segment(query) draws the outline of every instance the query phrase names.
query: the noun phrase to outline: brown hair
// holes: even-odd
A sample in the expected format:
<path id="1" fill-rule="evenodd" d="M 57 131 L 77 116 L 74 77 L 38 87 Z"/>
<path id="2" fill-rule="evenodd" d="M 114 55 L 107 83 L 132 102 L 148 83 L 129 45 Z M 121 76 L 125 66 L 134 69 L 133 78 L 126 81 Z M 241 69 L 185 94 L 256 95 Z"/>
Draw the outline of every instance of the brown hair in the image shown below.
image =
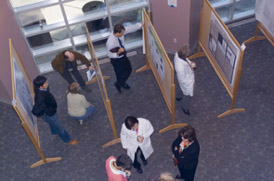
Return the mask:
<path id="1" fill-rule="evenodd" d="M 81 94 L 80 91 L 80 87 L 78 83 L 76 82 L 74 82 L 70 84 L 67 91 L 67 95 L 68 93 L 77 94 Z"/>
<path id="2" fill-rule="evenodd" d="M 179 58 L 183 59 L 187 58 L 188 54 L 189 56 L 190 49 L 189 51 L 189 46 L 188 45 L 184 45 L 178 50 L 177 54 L 178 53 Z"/>
<path id="3" fill-rule="evenodd" d="M 184 127 L 179 131 L 179 136 L 183 137 L 184 138 L 189 140 L 189 142 L 194 141 L 197 139 L 196 136 L 195 129 L 191 126 L 188 125 Z"/>

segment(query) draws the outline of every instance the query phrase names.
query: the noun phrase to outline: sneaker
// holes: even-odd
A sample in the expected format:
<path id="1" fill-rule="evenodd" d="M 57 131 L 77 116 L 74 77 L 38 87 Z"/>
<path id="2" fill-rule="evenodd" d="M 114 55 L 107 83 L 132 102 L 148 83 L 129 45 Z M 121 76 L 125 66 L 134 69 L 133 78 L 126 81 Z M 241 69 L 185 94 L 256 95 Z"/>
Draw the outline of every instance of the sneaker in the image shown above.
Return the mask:
<path id="1" fill-rule="evenodd" d="M 78 140 L 72 140 L 67 144 L 76 145 L 78 144 Z"/>
<path id="2" fill-rule="evenodd" d="M 125 84 L 121 86 L 125 89 L 130 89 L 131 88 L 128 84 L 124 83 Z"/>

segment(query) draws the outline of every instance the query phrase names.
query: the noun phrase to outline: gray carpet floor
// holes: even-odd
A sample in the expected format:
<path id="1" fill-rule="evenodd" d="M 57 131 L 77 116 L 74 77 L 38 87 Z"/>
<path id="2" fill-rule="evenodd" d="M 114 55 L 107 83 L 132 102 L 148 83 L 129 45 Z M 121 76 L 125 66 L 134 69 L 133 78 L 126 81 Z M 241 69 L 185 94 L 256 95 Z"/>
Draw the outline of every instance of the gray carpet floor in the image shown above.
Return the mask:
<path id="1" fill-rule="evenodd" d="M 245 108 L 246 111 L 218 119 L 216 116 L 230 109 L 231 99 L 208 60 L 204 57 L 194 60 L 198 67 L 195 71 L 196 81 L 194 95 L 190 109 L 191 115 L 187 116 L 181 111 L 179 102 L 176 102 L 176 123 L 187 123 L 196 128 L 197 135 L 201 149 L 199 162 L 195 177 L 195 181 L 271 181 L 274 177 L 274 148 L 273 143 L 274 133 L 273 114 L 274 88 L 273 81 L 274 73 L 272 69 L 274 65 L 274 47 L 266 40 L 249 43 L 244 53 L 241 78 L 235 108 Z M 79 140 L 79 145 L 75 146 L 64 144 L 58 136 L 51 135 L 49 127 L 43 120 L 38 119 L 38 123 L 41 148 L 46 157 L 62 157 L 61 161 L 50 163 L 31 169 L 30 165 L 40 160 L 39 156 L 21 125 L 20 120 L 11 106 L 0 102 L 0 181 L 7 181 L 98 181 L 108 180 L 105 171 L 105 160 L 111 155 L 116 156 L 125 152 L 119 143 L 105 149 L 101 146 L 112 140 L 113 136 L 105 108 L 97 84 L 90 85 L 92 92 L 84 93 L 89 101 L 98 107 L 96 112 L 81 125 L 75 120 L 69 117 L 67 113 L 65 94 L 68 84 L 58 73 L 53 72 L 45 75 L 49 79 L 50 89 L 58 103 L 58 114 L 61 122 L 72 137 Z M 148 166 L 143 166 L 144 174 L 139 174 L 132 168 L 132 181 L 146 181 L 150 178 L 157 178 L 161 172 L 170 172 L 175 175 L 179 172 L 173 164 L 170 147 L 172 142 L 176 137 L 178 130 L 172 130 L 159 135 L 159 130 L 169 125 L 171 118 L 170 114 L 151 70 L 136 74 L 136 70 L 145 64 L 145 57 L 142 53 L 141 49 L 137 49 L 137 56 L 130 57 L 133 72 L 127 83 L 133 88 L 129 90 L 122 90 L 122 94 L 119 94 L 113 85 L 115 81 L 115 76 L 111 63 L 101 64 L 103 74 L 111 77 L 106 83 L 108 93 L 118 134 L 120 133 L 121 126 L 126 116 L 131 115 L 149 119 L 154 127 L 155 131 L 151 138 L 154 152 L 148 160 Z M 254 34 L 256 23 L 253 22 L 230 29 L 240 44 Z M 176 86 L 178 91 L 178 83 L 175 79 Z M 84 69 L 81 73 L 85 76 Z M 172 61 L 173 55 L 169 55 Z"/>

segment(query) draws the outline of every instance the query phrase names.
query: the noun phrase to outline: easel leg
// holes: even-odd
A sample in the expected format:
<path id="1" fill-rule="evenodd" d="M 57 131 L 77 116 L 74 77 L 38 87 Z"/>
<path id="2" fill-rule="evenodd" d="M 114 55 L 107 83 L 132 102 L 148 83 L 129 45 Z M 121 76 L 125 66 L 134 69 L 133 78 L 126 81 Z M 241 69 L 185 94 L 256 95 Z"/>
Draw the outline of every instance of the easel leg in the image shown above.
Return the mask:
<path id="1" fill-rule="evenodd" d="M 245 41 L 244 40 L 244 44 L 247 44 L 254 41 L 259 40 L 263 40 L 266 38 L 263 36 L 258 36 L 259 30 L 259 21 L 258 24 L 257 24 L 254 36 Z"/>
<path id="2" fill-rule="evenodd" d="M 191 56 L 187 58 L 191 60 L 192 59 L 193 59 L 206 56 L 204 52 L 201 51 L 201 48 L 200 43 L 199 41 L 198 49 L 197 53 L 196 53 Z"/>
<path id="3" fill-rule="evenodd" d="M 59 161 L 61 160 L 61 157 L 56 157 L 54 158 L 45 158 L 45 160 L 41 160 L 31 165 L 30 167 L 33 168 L 37 167 L 44 164 L 52 162 Z"/>
<path id="4" fill-rule="evenodd" d="M 110 146 L 121 142 L 120 139 L 121 138 L 116 138 L 118 139 L 115 139 L 107 143 L 102 146 L 104 148 L 106 148 Z"/>
<path id="5" fill-rule="evenodd" d="M 89 81 L 86 81 L 85 84 L 87 85 L 91 84 L 95 82 L 97 82 L 97 77 L 95 77 Z M 103 79 L 106 80 L 110 79 L 110 76 L 103 76 Z"/>
<path id="6" fill-rule="evenodd" d="M 159 133 L 161 133 L 174 129 L 181 128 L 187 126 L 187 124 L 185 123 L 179 123 L 175 124 L 172 124 L 160 130 Z"/>

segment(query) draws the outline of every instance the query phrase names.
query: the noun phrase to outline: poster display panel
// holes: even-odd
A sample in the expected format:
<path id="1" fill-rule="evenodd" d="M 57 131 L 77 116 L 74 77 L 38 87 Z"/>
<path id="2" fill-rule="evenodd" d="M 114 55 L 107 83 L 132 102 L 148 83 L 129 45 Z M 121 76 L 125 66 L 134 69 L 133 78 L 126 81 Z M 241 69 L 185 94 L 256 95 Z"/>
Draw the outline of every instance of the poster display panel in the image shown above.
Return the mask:
<path id="1" fill-rule="evenodd" d="M 260 22 L 261 22 L 271 35 L 273 38 L 274 36 L 274 23 L 273 18 L 269 18 L 272 17 L 274 17 L 274 0 L 258 0 L 256 1 L 255 10 L 255 18 Z"/>
<path id="2" fill-rule="evenodd" d="M 20 59 L 11 42 L 10 43 L 11 66 L 12 78 L 13 100 L 12 102 L 13 106 L 20 118 L 22 122 L 26 123 L 26 124 L 35 140 L 38 141 L 37 136 L 38 138 L 37 127 L 37 122 L 35 117 L 32 113 L 33 101 L 33 90 L 31 82 Z"/>
<path id="3" fill-rule="evenodd" d="M 217 74 L 221 80 L 229 94 L 232 98 L 234 87 L 235 87 L 238 69 L 240 65 L 242 57 L 241 54 L 242 50 L 239 44 L 232 34 L 226 26 L 221 20 L 214 9 L 207 0 L 204 0 L 203 7 L 203 12 L 200 28 L 200 44 Z"/>
<path id="4" fill-rule="evenodd" d="M 146 53 L 147 59 L 153 72 L 159 86 L 162 92 L 164 98 L 167 104 L 170 111 L 171 113 L 172 95 L 172 84 L 174 84 L 174 69 L 172 64 L 169 59 L 155 30 L 146 12 L 144 10 L 144 17 L 145 27 L 144 31 L 145 35 Z"/>

